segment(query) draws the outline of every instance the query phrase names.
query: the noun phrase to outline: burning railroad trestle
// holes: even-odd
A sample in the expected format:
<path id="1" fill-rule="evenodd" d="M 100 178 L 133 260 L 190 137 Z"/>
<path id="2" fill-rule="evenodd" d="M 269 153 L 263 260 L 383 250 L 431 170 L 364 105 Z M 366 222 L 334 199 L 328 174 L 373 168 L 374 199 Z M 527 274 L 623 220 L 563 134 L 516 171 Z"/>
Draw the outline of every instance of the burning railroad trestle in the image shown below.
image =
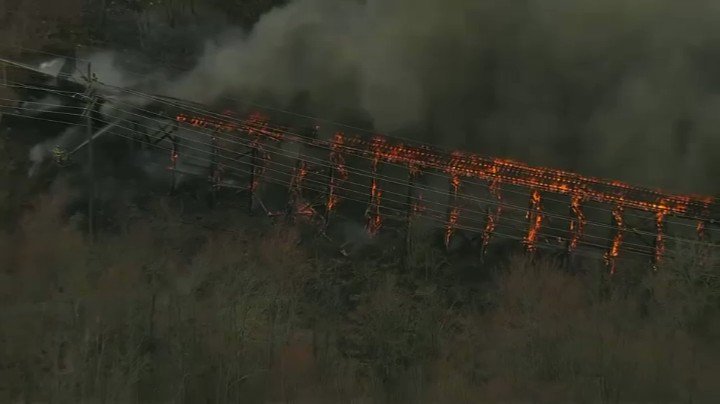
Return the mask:
<path id="1" fill-rule="evenodd" d="M 303 189 L 297 188 L 297 181 L 306 179 L 308 162 L 322 166 L 327 170 L 308 189 L 319 190 L 324 187 L 326 200 L 323 220 L 325 227 L 342 200 L 357 201 L 365 200 L 365 228 L 372 237 L 381 230 L 385 218 L 395 213 L 409 223 L 413 216 L 423 217 L 443 230 L 443 238 L 446 249 L 457 230 L 479 233 L 481 252 L 483 256 L 494 235 L 520 239 L 530 254 L 552 242 L 546 240 L 560 237 L 566 254 L 573 254 L 586 247 L 605 250 L 603 255 L 611 273 L 616 272 L 616 263 L 626 237 L 625 214 L 648 213 L 653 216 L 655 228 L 652 237 L 652 247 L 641 249 L 639 244 L 629 245 L 628 251 L 647 255 L 656 268 L 667 252 L 667 238 L 683 239 L 667 235 L 668 218 L 693 221 L 698 240 L 705 240 L 715 202 L 712 198 L 668 194 L 655 190 L 631 186 L 620 182 L 594 178 L 554 169 L 532 167 L 510 160 L 490 159 L 463 152 L 448 152 L 422 145 L 412 145 L 377 135 L 369 138 L 337 132 L 327 140 L 304 137 L 288 128 L 258 122 L 256 117 L 244 121 L 223 116 L 203 117 L 180 113 L 175 120 L 196 128 L 205 128 L 242 139 L 251 134 L 277 144 L 284 142 L 328 150 L 327 161 L 304 157 L 295 165 L 290 194 L 292 200 L 302 199 Z M 519 237 L 498 231 L 503 214 L 510 216 L 511 211 L 524 213 L 525 234 Z M 569 215 L 547 212 L 543 206 L 544 194 L 569 197 Z M 445 178 L 449 185 L 443 201 L 437 195 L 443 193 L 439 187 L 417 185 L 416 179 L 419 172 Z M 398 177 L 383 175 L 383 165 L 403 167 L 409 172 L 405 185 L 407 189 L 404 193 L 396 190 L 403 181 Z M 504 201 L 502 187 L 512 188 L 504 193 L 530 192 L 528 208 L 520 209 L 518 203 Z M 605 209 L 612 220 L 609 226 L 588 218 L 588 203 L 595 203 L 594 209 Z M 463 183 L 484 189 L 486 197 L 461 192 Z M 610 230 L 610 237 L 589 234 L 592 227 Z M 483 210 L 462 208 L 469 202 L 485 204 Z M 505 221 L 508 227 L 518 229 L 519 220 L 509 217 Z M 552 221 L 559 218 L 567 219 L 565 231 Z M 365 165 L 345 163 L 347 158 L 365 161 Z M 424 202 L 419 191 L 436 195 Z M 276 147 L 268 154 L 282 156 L 282 148 Z"/>
<path id="2" fill-rule="evenodd" d="M 541 249 L 551 248 L 568 255 L 599 252 L 613 274 L 622 251 L 647 257 L 655 269 L 667 255 L 670 244 L 687 242 L 710 245 L 711 227 L 720 211 L 714 198 L 673 194 L 551 168 L 532 167 L 512 160 L 485 157 L 461 151 L 449 152 L 436 148 L 379 135 L 365 136 L 335 131 L 320 137 L 318 126 L 313 124 L 312 136 L 305 136 L 294 127 L 276 125 L 265 113 L 253 112 L 245 117 L 208 112 L 204 107 L 148 95 L 159 107 L 159 112 L 145 108 L 109 103 L 104 107 L 120 117 L 112 122 L 116 127 L 110 133 L 134 139 L 169 154 L 169 162 L 163 166 L 171 173 L 171 192 L 177 188 L 180 175 L 196 174 L 208 179 L 214 202 L 219 190 L 228 188 L 247 195 L 251 213 L 259 205 L 270 216 L 306 217 L 321 224 L 322 232 L 326 232 L 340 210 L 354 206 L 364 211 L 363 226 L 370 238 L 392 229 L 404 232 L 405 246 L 409 245 L 411 222 L 419 221 L 438 231 L 446 249 L 452 250 L 457 235 L 464 235 L 463 240 L 478 240 L 477 252 L 483 258 L 495 238 L 517 239 L 531 255 Z M 281 207 L 267 206 L 263 201 L 263 186 L 283 187 L 284 200 Z M 635 217 L 652 225 L 651 229 L 635 229 L 627 219 Z M 158 130 L 153 124 L 164 123 Z"/>

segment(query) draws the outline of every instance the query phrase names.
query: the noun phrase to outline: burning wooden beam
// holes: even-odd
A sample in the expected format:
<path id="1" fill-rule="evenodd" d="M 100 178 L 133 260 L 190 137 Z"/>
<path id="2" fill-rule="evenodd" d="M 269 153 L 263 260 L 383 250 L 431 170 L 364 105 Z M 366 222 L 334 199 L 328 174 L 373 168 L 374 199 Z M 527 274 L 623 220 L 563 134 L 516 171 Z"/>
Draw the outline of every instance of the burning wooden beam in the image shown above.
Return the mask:
<path id="1" fill-rule="evenodd" d="M 492 236 L 499 222 L 502 212 L 502 195 L 499 181 L 492 181 L 489 186 L 489 193 L 496 199 L 497 203 L 496 207 L 488 206 L 486 209 L 486 219 L 481 240 L 481 257 L 485 257 Z"/>
<path id="2" fill-rule="evenodd" d="M 382 196 L 382 190 L 380 189 L 378 177 L 379 163 L 379 156 L 375 156 L 372 161 L 371 166 L 370 202 L 366 211 L 367 222 L 366 225 L 366 229 L 369 235 L 373 236 L 377 234 L 382 226 L 381 206 Z"/>
<path id="3" fill-rule="evenodd" d="M 570 236 L 567 247 L 568 254 L 572 254 L 577 249 L 584 232 L 585 226 L 587 222 L 582 205 L 584 197 L 580 194 L 577 193 L 572 195 L 571 199 L 570 212 L 572 216 L 570 223 Z"/>
<path id="4" fill-rule="evenodd" d="M 456 230 L 458 219 L 459 221 L 460 210 L 458 203 L 458 195 L 461 182 L 459 175 L 455 174 L 452 174 L 449 181 L 449 198 L 447 220 L 445 231 L 444 240 L 445 247 L 449 248 L 451 239 Z"/>
<path id="5" fill-rule="evenodd" d="M 665 254 L 666 247 L 665 245 L 664 234 L 666 222 L 667 211 L 661 208 L 657 211 L 655 215 L 655 219 L 656 235 L 654 245 L 654 251 L 652 265 L 653 263 L 653 269 L 656 271 Z"/>
<path id="6" fill-rule="evenodd" d="M 537 250 L 537 242 L 542 224 L 543 218 L 542 205 L 541 207 L 542 198 L 540 192 L 537 190 L 532 190 L 529 209 L 526 215 L 529 225 L 528 233 L 524 239 L 524 243 L 528 252 L 533 253 Z"/>
<path id="7" fill-rule="evenodd" d="M 344 158 L 341 153 L 344 145 L 344 134 L 338 131 L 333 137 L 329 159 L 329 166 L 330 166 L 328 179 L 326 203 L 324 219 L 324 228 L 327 228 L 331 214 L 336 207 L 339 201 L 337 194 L 337 188 L 341 180 L 344 180 L 347 176 L 347 170 L 345 164 Z"/>
<path id="8" fill-rule="evenodd" d="M 624 236 L 625 224 L 623 215 L 624 213 L 624 208 L 622 205 L 618 205 L 612 210 L 611 225 L 615 233 L 609 250 L 604 255 L 604 257 L 606 264 L 610 269 L 610 274 L 613 275 L 616 273 L 616 261 L 619 255 Z"/>

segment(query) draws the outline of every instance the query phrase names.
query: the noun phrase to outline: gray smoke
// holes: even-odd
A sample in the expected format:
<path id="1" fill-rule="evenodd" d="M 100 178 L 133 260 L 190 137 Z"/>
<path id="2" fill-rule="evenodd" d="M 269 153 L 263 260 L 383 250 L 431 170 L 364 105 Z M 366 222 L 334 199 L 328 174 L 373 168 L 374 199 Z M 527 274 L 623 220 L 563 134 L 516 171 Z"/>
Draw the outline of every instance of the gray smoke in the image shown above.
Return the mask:
<path id="1" fill-rule="evenodd" d="M 173 95 L 211 102 L 224 94 L 254 100 L 270 97 L 282 105 L 292 105 L 301 93 L 307 95 L 304 108 L 320 116 L 336 120 L 351 111 L 370 113 L 378 131 L 413 135 L 417 139 L 475 150 L 483 154 L 519 159 L 534 164 L 557 166 L 582 172 L 681 191 L 714 192 L 719 188 L 713 181 L 720 171 L 715 152 L 720 140 L 717 135 L 720 94 L 720 3 L 713 0 L 697 0 L 690 3 L 671 0 L 517 0 L 299 0 L 266 13 L 251 31 L 208 46 L 197 67 L 168 90 Z"/>
<path id="2" fill-rule="evenodd" d="M 31 177 L 35 175 L 45 162 L 53 156 L 53 149 L 65 150 L 71 147 L 81 143 L 85 135 L 82 127 L 78 126 L 69 127 L 56 137 L 39 143 L 33 146 L 29 152 L 29 160 L 31 164 L 27 175 Z"/>

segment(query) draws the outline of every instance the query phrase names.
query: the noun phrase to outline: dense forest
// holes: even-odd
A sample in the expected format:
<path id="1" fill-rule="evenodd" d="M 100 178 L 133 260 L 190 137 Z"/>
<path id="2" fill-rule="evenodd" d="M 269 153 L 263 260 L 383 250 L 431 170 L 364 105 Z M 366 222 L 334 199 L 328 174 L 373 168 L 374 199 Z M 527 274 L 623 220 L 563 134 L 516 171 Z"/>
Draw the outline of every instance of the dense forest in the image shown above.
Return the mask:
<path id="1" fill-rule="evenodd" d="M 123 206 L 113 210 L 111 230 L 89 238 L 73 204 L 72 188 L 62 188 L 64 177 L 27 179 L 29 142 L 9 135 L 0 119 L 0 402 L 329 402 L 716 402 L 720 397 L 720 281 L 717 258 L 701 248 L 682 246 L 654 272 L 646 262 L 625 263 L 612 278 L 601 260 L 572 265 L 556 258 L 511 252 L 483 263 L 477 255 L 448 257 L 438 243 L 417 236 L 402 266 L 396 252 L 370 243 L 349 256 L 340 252 L 341 247 L 308 232 L 302 223 L 276 223 L 235 210 L 219 208 L 198 218 L 190 216 L 183 196 L 156 196 L 142 206 Z M 6 57 L 20 56 L 25 48 L 64 54 L 78 48 L 103 46 L 147 54 L 168 63 L 178 63 L 199 50 L 200 41 L 187 41 L 187 48 L 156 46 L 164 41 L 175 43 L 201 32 L 231 26 L 246 29 L 280 0 L 0 0 L 0 54 Z M 13 99 L 11 89 L 0 86 L 0 99 Z"/>

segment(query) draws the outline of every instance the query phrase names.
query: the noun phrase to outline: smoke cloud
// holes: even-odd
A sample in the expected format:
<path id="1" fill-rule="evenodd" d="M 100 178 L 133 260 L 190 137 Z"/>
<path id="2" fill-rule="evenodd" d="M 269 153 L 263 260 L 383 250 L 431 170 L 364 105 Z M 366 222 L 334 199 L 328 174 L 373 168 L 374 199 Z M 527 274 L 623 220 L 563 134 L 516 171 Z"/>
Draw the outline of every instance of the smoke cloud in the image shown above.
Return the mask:
<path id="1" fill-rule="evenodd" d="M 298 0 L 266 13 L 249 33 L 228 35 L 219 43 L 208 44 L 194 71 L 174 82 L 168 93 L 205 102 L 227 95 L 253 100 L 271 99 L 284 107 L 334 120 L 364 113 L 371 115 L 376 130 L 490 155 L 518 159 L 534 164 L 554 166 L 679 191 L 715 192 L 718 187 L 713 181 L 720 171 L 714 151 L 720 142 L 717 136 L 720 82 L 720 4 L 712 0 L 698 0 L 688 4 L 671 0 L 609 1 L 579 0 L 436 0 Z"/>

